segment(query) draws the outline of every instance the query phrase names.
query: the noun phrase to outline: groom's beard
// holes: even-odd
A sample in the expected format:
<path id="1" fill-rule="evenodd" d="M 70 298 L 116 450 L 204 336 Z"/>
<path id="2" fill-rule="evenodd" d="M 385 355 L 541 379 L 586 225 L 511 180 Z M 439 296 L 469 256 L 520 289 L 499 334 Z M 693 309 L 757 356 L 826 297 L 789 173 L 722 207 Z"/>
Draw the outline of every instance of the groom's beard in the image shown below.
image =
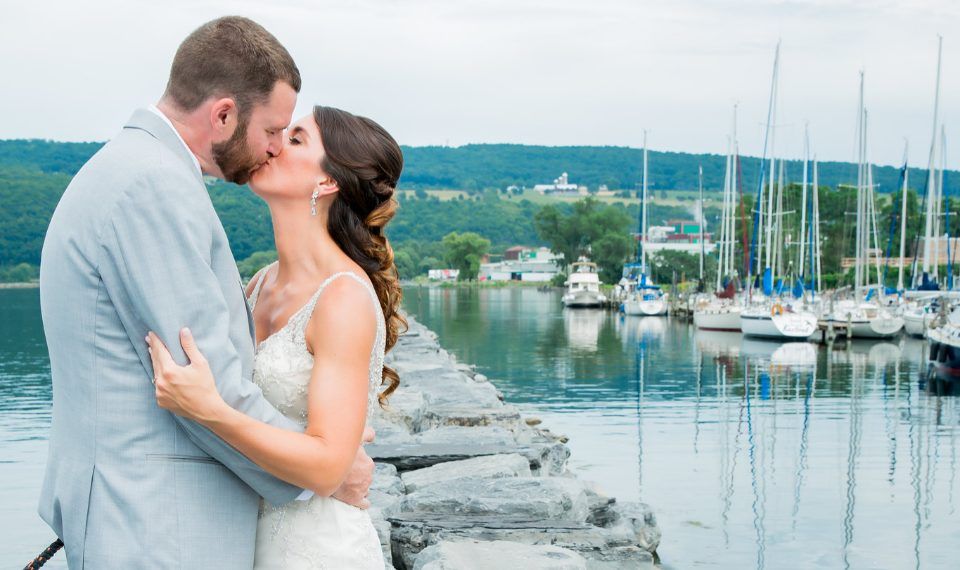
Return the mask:
<path id="1" fill-rule="evenodd" d="M 249 180 L 253 170 L 262 164 L 257 158 L 253 156 L 248 147 L 246 138 L 247 130 L 247 121 L 240 121 L 233 135 L 229 140 L 219 143 L 215 143 L 212 147 L 213 158 L 221 171 L 224 180 L 240 185 L 246 184 Z"/>

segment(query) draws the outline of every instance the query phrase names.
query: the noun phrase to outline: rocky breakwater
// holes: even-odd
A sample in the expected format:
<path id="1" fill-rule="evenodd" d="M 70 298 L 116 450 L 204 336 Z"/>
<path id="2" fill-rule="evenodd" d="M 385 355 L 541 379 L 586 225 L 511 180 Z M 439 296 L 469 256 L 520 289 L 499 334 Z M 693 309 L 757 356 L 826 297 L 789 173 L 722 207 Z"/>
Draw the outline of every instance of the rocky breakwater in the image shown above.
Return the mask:
<path id="1" fill-rule="evenodd" d="M 401 376 L 401 386 L 390 399 L 388 409 L 377 412 L 374 424 L 378 440 L 366 449 L 378 464 L 371 496 L 371 510 L 387 559 L 398 570 L 485 569 L 650 569 L 661 534 L 652 511 L 646 504 L 622 502 L 603 495 L 594 485 L 578 479 L 565 469 L 570 453 L 563 436 L 553 434 L 533 418 L 522 418 L 517 409 L 505 402 L 494 385 L 470 366 L 459 363 L 439 345 L 435 334 L 411 318 L 410 328 L 387 359 Z"/>

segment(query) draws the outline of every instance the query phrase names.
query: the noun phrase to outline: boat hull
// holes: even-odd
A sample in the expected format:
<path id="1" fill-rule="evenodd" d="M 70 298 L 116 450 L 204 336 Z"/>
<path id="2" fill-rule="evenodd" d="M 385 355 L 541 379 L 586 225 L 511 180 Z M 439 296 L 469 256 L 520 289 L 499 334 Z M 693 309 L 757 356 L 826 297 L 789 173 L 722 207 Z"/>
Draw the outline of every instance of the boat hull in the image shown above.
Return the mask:
<path id="1" fill-rule="evenodd" d="M 908 335 L 916 337 L 924 337 L 927 329 L 934 319 L 934 315 L 928 313 L 916 312 L 908 312 L 903 314 L 904 330 Z"/>
<path id="2" fill-rule="evenodd" d="M 960 332 L 956 327 L 948 326 L 930 330 L 927 337 L 930 345 L 929 354 L 929 360 L 932 370 L 935 371 L 937 377 L 943 380 L 956 381 L 960 380 L 960 340 L 959 336 Z"/>
<path id="3" fill-rule="evenodd" d="M 789 340 L 806 340 L 817 331 L 817 319 L 812 313 L 786 313 L 773 315 L 756 312 L 740 313 L 740 326 L 744 335 L 749 336 Z"/>
<path id="4" fill-rule="evenodd" d="M 605 296 L 599 293 L 591 291 L 578 291 L 574 292 L 569 292 L 562 297 L 562 302 L 565 307 L 572 308 L 582 308 L 601 307 L 606 300 Z"/>
<path id="5" fill-rule="evenodd" d="M 693 314 L 693 320 L 696 327 L 703 330 L 724 331 L 741 331 L 740 314 L 740 310 L 695 310 Z"/>
<path id="6" fill-rule="evenodd" d="M 888 317 L 868 320 L 853 321 L 850 323 L 851 327 L 851 333 L 853 338 L 864 338 L 871 339 L 892 338 L 898 335 L 904 327 L 904 320 L 900 317 Z"/>
<path id="7" fill-rule="evenodd" d="M 666 316 L 668 311 L 667 303 L 662 299 L 653 299 L 639 300 L 631 299 L 624 302 L 624 314 L 634 316 Z"/>

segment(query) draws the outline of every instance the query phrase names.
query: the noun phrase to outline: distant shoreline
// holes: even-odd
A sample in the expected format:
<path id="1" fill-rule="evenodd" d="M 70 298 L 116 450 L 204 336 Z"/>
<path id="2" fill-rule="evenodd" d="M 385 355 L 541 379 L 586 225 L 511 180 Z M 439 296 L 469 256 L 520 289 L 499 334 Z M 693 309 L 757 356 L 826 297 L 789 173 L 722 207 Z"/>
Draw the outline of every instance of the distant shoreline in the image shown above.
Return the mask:
<path id="1" fill-rule="evenodd" d="M 39 282 L 23 282 L 19 283 L 0 283 L 0 289 L 26 289 L 39 288 Z"/>

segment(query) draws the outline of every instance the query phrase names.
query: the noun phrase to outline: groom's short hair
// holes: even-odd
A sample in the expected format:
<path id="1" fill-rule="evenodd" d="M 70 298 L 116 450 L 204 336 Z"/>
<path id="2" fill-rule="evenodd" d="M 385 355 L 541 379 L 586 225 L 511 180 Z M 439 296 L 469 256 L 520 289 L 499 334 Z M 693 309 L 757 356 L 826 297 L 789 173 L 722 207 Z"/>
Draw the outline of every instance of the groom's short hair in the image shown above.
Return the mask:
<path id="1" fill-rule="evenodd" d="M 212 96 L 235 98 L 241 118 L 248 116 L 254 106 L 266 101 L 277 82 L 286 82 L 298 93 L 301 87 L 300 73 L 291 56 L 281 43 L 262 26 L 247 18 L 228 15 L 205 23 L 187 37 L 178 48 L 173 61 L 165 95 L 184 111 L 192 111 Z"/>

